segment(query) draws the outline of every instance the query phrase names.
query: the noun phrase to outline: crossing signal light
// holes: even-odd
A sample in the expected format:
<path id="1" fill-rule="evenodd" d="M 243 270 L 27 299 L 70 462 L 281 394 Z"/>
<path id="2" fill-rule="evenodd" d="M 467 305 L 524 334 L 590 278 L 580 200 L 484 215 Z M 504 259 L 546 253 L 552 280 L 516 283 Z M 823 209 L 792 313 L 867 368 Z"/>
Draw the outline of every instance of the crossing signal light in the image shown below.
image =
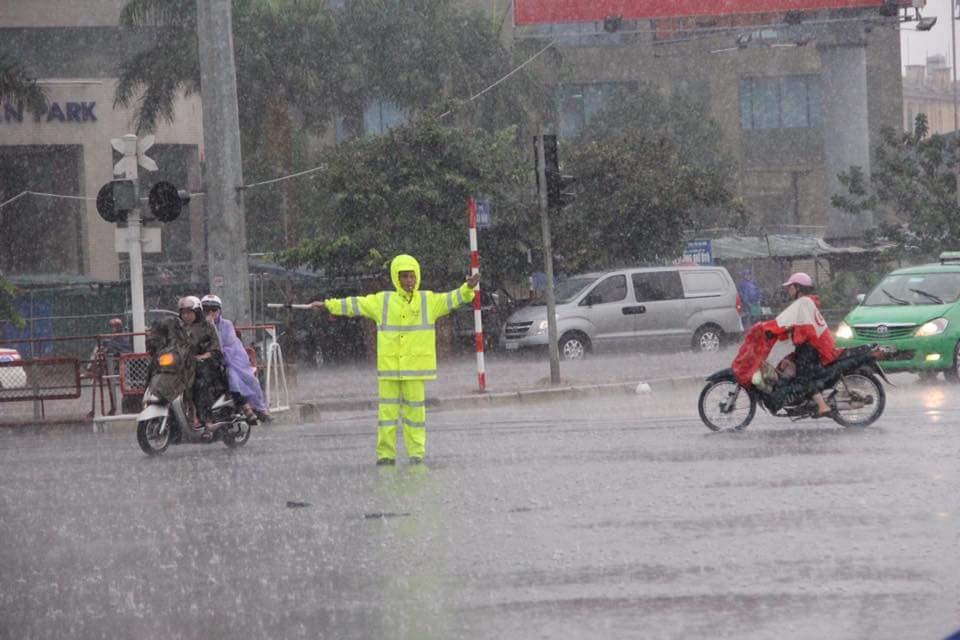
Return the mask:
<path id="1" fill-rule="evenodd" d="M 547 191 L 547 202 L 549 208 L 561 208 L 570 204 L 575 200 L 576 196 L 574 189 L 577 180 L 574 176 L 560 174 L 557 135 L 543 135 L 545 172 Z"/>
<path id="2" fill-rule="evenodd" d="M 151 189 L 148 195 L 148 205 L 151 212 L 156 219 L 162 222 L 172 222 L 178 218 L 184 206 L 190 202 L 190 193 L 184 190 L 178 190 L 172 183 L 160 181 L 156 183 Z"/>
<path id="3" fill-rule="evenodd" d="M 118 179 L 107 183 L 99 190 L 96 200 L 96 207 L 99 214 L 107 223 L 125 222 L 129 212 L 137 207 L 137 188 L 133 180 L 127 179 Z"/>

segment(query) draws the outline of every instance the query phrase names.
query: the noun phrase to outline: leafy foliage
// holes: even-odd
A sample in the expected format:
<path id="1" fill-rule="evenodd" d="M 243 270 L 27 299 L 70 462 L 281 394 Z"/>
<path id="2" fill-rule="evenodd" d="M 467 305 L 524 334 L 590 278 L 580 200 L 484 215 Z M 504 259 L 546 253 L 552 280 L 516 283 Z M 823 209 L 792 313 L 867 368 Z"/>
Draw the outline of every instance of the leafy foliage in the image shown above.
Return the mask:
<path id="1" fill-rule="evenodd" d="M 8 321 L 13 323 L 18 326 L 23 326 L 24 322 L 15 307 L 14 302 L 17 293 L 16 289 L 5 277 L 3 273 L 0 273 L 0 322 Z"/>
<path id="2" fill-rule="evenodd" d="M 744 209 L 733 193 L 734 163 L 724 150 L 719 125 L 711 118 L 705 105 L 680 96 L 666 98 L 654 86 L 642 85 L 634 91 L 624 90 L 614 96 L 606 109 L 592 120 L 569 150 L 569 162 L 563 169 L 579 179 L 580 191 L 577 200 L 554 219 L 554 243 L 565 259 L 566 271 L 643 262 L 664 262 L 680 255 L 686 231 L 715 226 L 741 226 L 745 221 Z"/>
<path id="3" fill-rule="evenodd" d="M 855 215 L 870 211 L 893 219 L 882 220 L 872 235 L 897 243 L 902 249 L 911 248 L 926 255 L 960 247 L 960 207 L 957 200 L 958 141 L 939 135 L 929 135 L 926 114 L 919 114 L 912 132 L 900 133 L 888 128 L 882 130 L 869 181 L 861 168 L 855 166 L 838 177 L 848 190 L 848 195 L 837 195 L 832 198 L 833 205 Z"/>
<path id="4" fill-rule="evenodd" d="M 542 103 L 542 95 L 522 72 L 510 80 L 510 87 L 496 88 L 469 105 L 458 99 L 474 94 L 510 70 L 512 60 L 487 18 L 453 0 L 352 0 L 339 8 L 324 0 L 234 0 L 234 37 L 245 177 L 249 183 L 315 165 L 318 161 L 303 133 L 332 137 L 331 125 L 338 123 L 338 137 L 356 138 L 364 132 L 364 109 L 376 100 L 388 100 L 408 114 L 437 114 L 452 108 L 451 121 L 496 130 L 523 120 L 527 108 Z M 138 131 L 152 130 L 162 118 L 171 118 L 176 94 L 198 92 L 200 79 L 196 34 L 196 0 L 131 0 L 124 9 L 121 23 L 130 28 L 161 27 L 157 45 L 123 64 L 115 101 L 122 106 L 136 106 Z M 246 192 L 248 227 L 261 230 L 250 238 L 250 250 L 269 251 L 284 247 L 307 231 L 301 212 L 315 209 L 311 180 L 299 180 Z"/>
<path id="5" fill-rule="evenodd" d="M 449 286 L 449 278 L 461 278 L 469 271 L 467 199 L 478 192 L 490 196 L 495 224 L 479 236 L 484 272 L 494 278 L 523 269 L 530 235 L 538 230 L 532 197 L 523 200 L 522 194 L 530 191 L 528 162 L 514 143 L 516 132 L 510 128 L 493 135 L 481 129 L 463 129 L 424 118 L 380 136 L 329 149 L 325 155 L 326 169 L 316 181 L 315 209 L 310 215 L 312 237 L 281 255 L 282 262 L 292 265 L 308 264 L 336 275 L 381 272 L 396 253 L 410 253 L 421 262 L 426 286 Z"/>
<path id="6" fill-rule="evenodd" d="M 21 66 L 11 59 L 8 53 L 0 52 L 0 102 L 24 103 L 29 110 L 36 112 L 42 111 L 47 103 L 47 97 L 42 87 L 38 85 L 35 79 L 31 78 Z"/>

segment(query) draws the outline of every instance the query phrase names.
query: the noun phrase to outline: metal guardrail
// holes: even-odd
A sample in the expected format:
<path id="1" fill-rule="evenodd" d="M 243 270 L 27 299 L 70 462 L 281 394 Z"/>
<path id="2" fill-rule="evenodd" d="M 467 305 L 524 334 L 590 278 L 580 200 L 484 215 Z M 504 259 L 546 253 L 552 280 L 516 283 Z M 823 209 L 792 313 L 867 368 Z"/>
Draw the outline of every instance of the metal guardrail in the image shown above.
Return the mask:
<path id="1" fill-rule="evenodd" d="M 49 358 L 51 359 L 23 360 L 0 363 L 0 402 L 34 401 L 68 399 L 78 399 L 81 394 L 80 360 L 73 358 Z"/>

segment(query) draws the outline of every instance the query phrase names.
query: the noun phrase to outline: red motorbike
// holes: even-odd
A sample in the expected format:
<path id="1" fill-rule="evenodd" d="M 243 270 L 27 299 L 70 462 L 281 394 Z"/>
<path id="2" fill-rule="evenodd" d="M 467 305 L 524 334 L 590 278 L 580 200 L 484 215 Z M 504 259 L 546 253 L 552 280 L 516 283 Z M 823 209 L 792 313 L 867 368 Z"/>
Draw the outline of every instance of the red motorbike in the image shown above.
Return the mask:
<path id="1" fill-rule="evenodd" d="M 762 324 L 757 324 L 748 331 L 732 367 L 717 372 L 708 377 L 698 401 L 699 414 L 705 425 L 713 431 L 739 431 L 745 429 L 755 416 L 758 405 L 775 417 L 797 420 L 817 417 L 817 405 L 809 397 L 819 390 L 832 410 L 829 417 L 844 427 L 865 427 L 875 422 L 883 413 L 885 406 L 885 392 L 881 380 L 887 381 L 877 361 L 886 357 L 887 352 L 873 345 L 865 345 L 844 350 L 836 360 L 827 366 L 812 380 L 780 375 L 786 367 L 780 366 L 777 373 L 766 379 L 755 379 L 754 375 L 765 361 L 776 341 L 766 336 Z"/>

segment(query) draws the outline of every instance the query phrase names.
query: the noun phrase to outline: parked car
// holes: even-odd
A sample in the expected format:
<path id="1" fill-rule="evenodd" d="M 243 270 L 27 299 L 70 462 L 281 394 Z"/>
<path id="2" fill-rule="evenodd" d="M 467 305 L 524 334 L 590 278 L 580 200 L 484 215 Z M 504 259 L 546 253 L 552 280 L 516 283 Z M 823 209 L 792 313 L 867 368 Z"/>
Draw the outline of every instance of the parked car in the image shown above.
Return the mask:
<path id="1" fill-rule="evenodd" d="M 884 370 L 895 372 L 915 372 L 931 377 L 942 371 L 949 380 L 960 382 L 960 266 L 960 252 L 944 252 L 937 263 L 900 269 L 891 272 L 868 294 L 858 297 L 859 305 L 846 315 L 835 334 L 838 346 L 847 347 L 873 343 L 896 348 L 896 352 L 886 358 L 882 363 Z"/>
<path id="2" fill-rule="evenodd" d="M 580 359 L 596 345 L 664 345 L 706 351 L 717 351 L 726 341 L 742 335 L 739 297 L 733 280 L 725 268 L 712 266 L 677 266 L 626 269 L 577 275 L 560 282 L 555 291 L 557 324 L 561 357 L 565 359 Z M 509 350 L 547 346 L 547 323 L 545 302 L 539 301 L 512 314 L 505 327 L 504 346 Z"/>
<path id="3" fill-rule="evenodd" d="M 509 293 L 502 289 L 493 289 L 489 291 L 481 284 L 481 316 L 484 336 L 485 350 L 489 351 L 500 346 L 503 329 L 508 317 L 518 306 L 516 301 Z M 468 304 L 460 307 L 452 315 L 454 326 L 454 333 L 459 343 L 473 345 L 475 341 L 474 310 L 473 304 Z"/>
<path id="4" fill-rule="evenodd" d="M 24 388 L 27 384 L 27 378 L 25 370 L 19 366 L 4 364 L 0 368 L 0 389 L 13 388 Z M 21 361 L 21 356 L 17 350 L 8 348 L 0 348 L 0 363 L 11 363 Z"/>

